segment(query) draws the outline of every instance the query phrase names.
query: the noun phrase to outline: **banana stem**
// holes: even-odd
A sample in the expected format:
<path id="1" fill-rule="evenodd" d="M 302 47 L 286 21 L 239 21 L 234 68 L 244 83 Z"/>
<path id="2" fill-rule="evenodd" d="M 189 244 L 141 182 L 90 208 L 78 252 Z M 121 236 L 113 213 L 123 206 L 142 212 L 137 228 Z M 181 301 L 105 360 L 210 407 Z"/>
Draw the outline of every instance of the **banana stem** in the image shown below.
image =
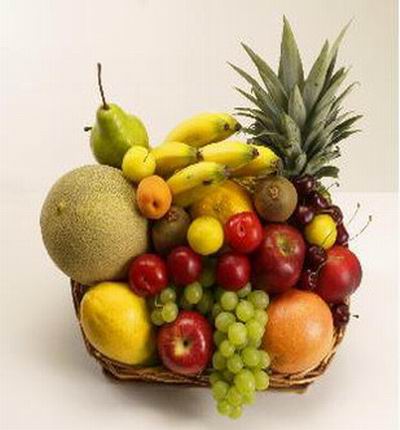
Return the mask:
<path id="1" fill-rule="evenodd" d="M 106 101 L 102 84 L 101 76 L 101 72 L 102 68 L 101 63 L 97 63 L 97 70 L 98 84 L 101 97 L 103 104 L 103 109 L 108 110 L 109 108 L 109 106 Z"/>

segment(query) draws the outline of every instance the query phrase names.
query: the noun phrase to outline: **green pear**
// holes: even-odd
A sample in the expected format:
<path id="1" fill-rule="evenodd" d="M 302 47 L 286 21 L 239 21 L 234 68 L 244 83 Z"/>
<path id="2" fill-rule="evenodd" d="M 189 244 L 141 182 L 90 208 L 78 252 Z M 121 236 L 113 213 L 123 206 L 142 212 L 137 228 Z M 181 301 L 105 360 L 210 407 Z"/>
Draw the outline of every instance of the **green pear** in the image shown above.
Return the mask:
<path id="1" fill-rule="evenodd" d="M 101 164 L 112 166 L 117 168 L 121 168 L 123 158 L 125 154 L 132 146 L 137 145 L 147 148 L 149 147 L 148 136 L 145 126 L 139 118 L 126 112 L 118 105 L 106 102 L 101 80 L 101 65 L 98 63 L 98 83 L 103 104 L 98 109 L 96 115 L 96 123 L 91 129 L 90 143 L 92 151 L 97 161 Z"/>

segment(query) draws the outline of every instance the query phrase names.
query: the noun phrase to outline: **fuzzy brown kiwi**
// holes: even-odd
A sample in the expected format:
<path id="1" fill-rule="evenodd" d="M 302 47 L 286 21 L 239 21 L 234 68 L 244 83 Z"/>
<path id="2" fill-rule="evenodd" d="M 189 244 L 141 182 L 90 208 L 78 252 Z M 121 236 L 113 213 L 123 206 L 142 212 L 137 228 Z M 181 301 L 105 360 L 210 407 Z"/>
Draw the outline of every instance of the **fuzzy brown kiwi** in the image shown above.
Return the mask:
<path id="1" fill-rule="evenodd" d="M 297 205 L 298 199 L 297 193 L 295 187 L 289 180 L 282 176 L 271 176 L 259 182 L 256 186 L 254 196 L 254 204 L 259 215 L 267 221 L 272 222 L 285 222 L 293 213 Z"/>
<path id="2" fill-rule="evenodd" d="M 186 240 L 187 231 L 190 224 L 190 218 L 187 212 L 183 208 L 176 206 L 171 206 L 171 207 L 164 217 L 159 220 L 153 225 L 152 232 L 152 238 L 153 244 L 157 252 L 161 254 L 166 254 L 175 247 L 184 244 Z"/>

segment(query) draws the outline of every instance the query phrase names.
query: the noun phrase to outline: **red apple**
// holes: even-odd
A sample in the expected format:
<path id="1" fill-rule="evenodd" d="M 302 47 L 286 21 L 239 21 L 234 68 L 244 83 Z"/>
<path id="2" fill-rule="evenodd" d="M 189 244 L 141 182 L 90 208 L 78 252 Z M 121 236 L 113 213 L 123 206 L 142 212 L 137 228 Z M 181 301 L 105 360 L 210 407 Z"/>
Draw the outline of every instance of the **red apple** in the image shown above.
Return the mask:
<path id="1" fill-rule="evenodd" d="M 305 243 L 301 233 L 293 227 L 285 224 L 270 224 L 265 228 L 263 241 L 254 254 L 253 265 L 253 277 L 252 281 L 255 288 L 262 289 L 271 294 L 284 292 L 294 286 L 297 282 L 300 276 L 302 270 L 305 254 Z"/>
<path id="2" fill-rule="evenodd" d="M 348 296 L 354 293 L 361 283 L 362 275 L 362 269 L 358 258 L 347 248 L 343 246 L 334 246 L 327 251 L 327 260 L 321 269 L 318 278 L 317 287 L 314 292 L 320 295 L 327 303 L 340 303 Z"/>
<path id="3" fill-rule="evenodd" d="M 164 325 L 158 330 L 157 342 L 158 352 L 165 367 L 175 373 L 186 375 L 193 375 L 201 373 L 207 366 L 211 359 L 213 350 L 213 330 L 211 325 L 207 319 L 198 312 L 190 311 L 181 311 L 175 321 L 169 324 Z"/>

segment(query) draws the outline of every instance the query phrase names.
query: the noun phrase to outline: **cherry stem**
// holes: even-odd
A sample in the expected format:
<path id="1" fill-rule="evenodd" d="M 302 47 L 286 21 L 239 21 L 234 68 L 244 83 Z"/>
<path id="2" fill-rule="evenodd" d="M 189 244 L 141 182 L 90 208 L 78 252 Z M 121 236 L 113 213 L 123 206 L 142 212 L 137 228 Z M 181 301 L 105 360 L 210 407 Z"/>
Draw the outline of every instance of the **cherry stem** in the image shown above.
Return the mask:
<path id="1" fill-rule="evenodd" d="M 349 239 L 349 242 L 355 239 L 361 235 L 366 229 L 370 224 L 372 221 L 372 217 L 373 216 L 369 215 L 367 223 L 364 226 L 356 235 Z"/>
<path id="2" fill-rule="evenodd" d="M 92 129 L 92 127 L 90 126 L 85 126 L 84 129 L 85 132 L 91 131 Z"/>
<path id="3" fill-rule="evenodd" d="M 102 68 L 101 63 L 97 63 L 97 70 L 98 84 L 101 97 L 103 104 L 103 109 L 108 110 L 109 108 L 109 106 L 106 101 L 105 98 L 103 86 L 102 87 L 101 72 Z"/>
<path id="4" fill-rule="evenodd" d="M 359 319 L 359 315 L 357 314 L 352 314 L 351 316 L 354 318 Z"/>
<path id="5" fill-rule="evenodd" d="M 332 188 L 334 187 L 338 187 L 341 185 L 337 182 L 335 182 L 333 183 L 326 188 L 326 191 L 328 191 Z"/>
<path id="6" fill-rule="evenodd" d="M 353 214 L 348 222 L 347 221 L 347 226 L 351 225 L 350 224 L 355 218 L 358 213 L 361 206 L 361 204 L 359 203 L 357 203 L 357 206 Z"/>

